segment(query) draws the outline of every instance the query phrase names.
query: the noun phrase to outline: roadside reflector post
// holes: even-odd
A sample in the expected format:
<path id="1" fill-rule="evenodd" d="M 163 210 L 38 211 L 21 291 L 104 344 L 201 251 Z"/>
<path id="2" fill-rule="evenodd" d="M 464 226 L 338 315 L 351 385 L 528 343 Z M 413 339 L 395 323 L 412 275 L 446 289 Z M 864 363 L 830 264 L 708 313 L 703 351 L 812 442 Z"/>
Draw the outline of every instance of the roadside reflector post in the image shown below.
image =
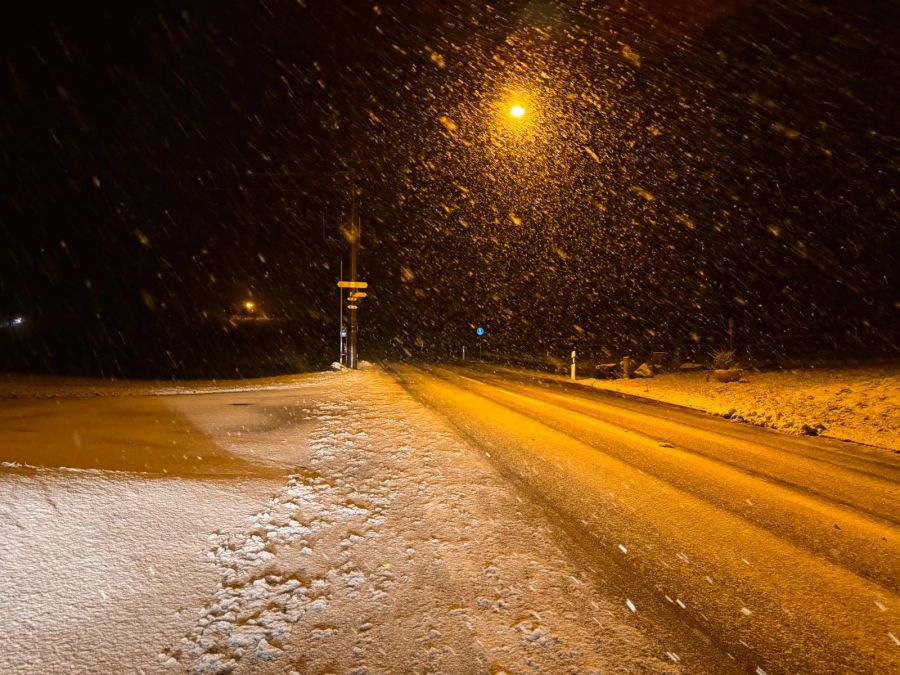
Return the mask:
<path id="1" fill-rule="evenodd" d="M 576 380 L 576 351 L 572 349 L 571 356 L 571 380 L 574 381 Z"/>

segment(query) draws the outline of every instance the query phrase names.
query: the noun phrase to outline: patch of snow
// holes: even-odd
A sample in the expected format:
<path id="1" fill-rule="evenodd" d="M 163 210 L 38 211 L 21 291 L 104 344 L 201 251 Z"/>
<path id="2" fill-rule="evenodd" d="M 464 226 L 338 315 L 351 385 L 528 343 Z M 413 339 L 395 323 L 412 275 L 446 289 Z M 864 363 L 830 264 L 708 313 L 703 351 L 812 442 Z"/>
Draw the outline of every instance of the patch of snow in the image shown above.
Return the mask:
<path id="1" fill-rule="evenodd" d="M 0 473 L 0 595 L 5 609 L 0 614 L 0 634 L 5 635 L 6 647 L 0 655 L 0 671 L 7 673 L 46 672 L 130 672 L 139 664 L 152 671 L 159 647 L 189 625 L 195 606 L 202 603 L 216 577 L 204 559 L 205 537 L 210 528 L 238 526 L 257 499 L 267 492 L 267 483 L 254 480 L 224 483 L 149 479 L 118 473 L 41 471 L 29 473 Z"/>
<path id="2" fill-rule="evenodd" d="M 821 435 L 900 451 L 900 364 L 879 367 L 831 369 L 810 369 L 769 372 L 746 372 L 740 382 L 722 383 L 711 381 L 703 372 L 682 372 L 660 375 L 652 379 L 578 380 L 581 384 L 697 409 L 728 418 L 774 429 L 791 434 Z"/>
<path id="3" fill-rule="evenodd" d="M 8 466 L 0 474 L 0 597 L 11 599 L 0 618 L 0 632 L 10 638 L 0 657 L 1 672 L 253 672 L 262 675 L 298 672 L 478 672 L 503 669 L 509 672 L 683 672 L 683 668 L 655 638 L 617 618 L 615 590 L 603 587 L 562 549 L 539 508 L 523 501 L 484 457 L 374 365 L 360 370 L 316 375 L 240 389 L 241 396 L 222 396 L 217 383 L 191 385 L 197 396 L 157 396 L 128 401 L 122 424 L 104 429 L 114 443 L 126 437 L 136 457 L 157 458 L 171 439 L 191 446 L 167 456 L 180 469 L 179 458 L 201 454 L 203 469 L 180 479 L 174 469 L 163 478 L 101 468 L 69 472 L 38 467 Z M 29 419 L 47 419 L 40 413 L 55 410 L 59 444 L 71 443 L 71 429 L 89 429 L 103 401 L 58 406 L 56 400 L 28 402 Z M 226 480 L 204 470 L 215 459 L 237 473 Z M 117 383 L 114 395 L 151 391 Z M 91 448 L 92 435 L 81 432 L 84 448 Z"/>

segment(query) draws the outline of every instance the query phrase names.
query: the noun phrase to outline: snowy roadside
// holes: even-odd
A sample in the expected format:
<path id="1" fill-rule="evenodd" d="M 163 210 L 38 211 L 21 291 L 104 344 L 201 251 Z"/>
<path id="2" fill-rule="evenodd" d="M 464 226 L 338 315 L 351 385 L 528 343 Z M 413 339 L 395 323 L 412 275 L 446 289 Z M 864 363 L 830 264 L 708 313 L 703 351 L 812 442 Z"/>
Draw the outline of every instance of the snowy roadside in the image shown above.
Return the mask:
<path id="1" fill-rule="evenodd" d="M 88 470 L 44 471 L 0 471 L 0 597 L 3 607 L 0 624 L 4 647 L 0 655 L 0 673 L 83 673 L 141 672 L 141 664 L 152 663 L 159 645 L 194 624 L 197 605 L 202 604 L 217 577 L 204 558 L 210 531 L 238 528 L 271 489 L 266 481 L 227 482 L 145 478 L 135 475 Z"/>
<path id="2" fill-rule="evenodd" d="M 163 404 L 179 420 L 177 440 L 233 456 L 239 466 L 265 466 L 259 475 L 224 480 L 217 474 L 186 479 L 114 471 L 5 468 L 0 471 L 0 595 L 9 609 L 0 618 L 0 631 L 12 648 L 0 652 L 1 672 L 190 672 L 195 673 L 386 672 L 680 672 L 679 647 L 642 632 L 652 627 L 629 599 L 628 589 L 599 588 L 556 542 L 557 533 L 496 472 L 441 419 L 417 403 L 387 374 L 370 366 L 360 371 L 305 376 L 298 387 L 143 399 L 157 417 Z M 55 401 L 14 402 L 36 428 L 41 425 L 39 411 L 59 407 Z M 0 429 L 0 451 L 17 443 L 23 429 Z M 90 415 L 72 403 L 65 414 Z M 158 453 L 161 441 L 142 450 Z"/>
<path id="3" fill-rule="evenodd" d="M 774 429 L 787 433 L 820 435 L 900 451 L 900 364 L 866 368 L 790 370 L 775 372 L 745 372 L 740 382 L 722 383 L 708 380 L 705 372 L 672 373 L 646 379 L 620 379 L 616 380 L 580 379 L 578 384 L 633 395 L 696 409 L 728 418 Z"/>
<path id="4" fill-rule="evenodd" d="M 198 672 L 329 672 L 376 673 L 401 672 L 678 672 L 663 648 L 638 631 L 624 598 L 605 598 L 557 546 L 548 527 L 516 497 L 485 459 L 464 444 L 445 423 L 411 399 L 389 376 L 375 368 L 343 373 L 313 406 L 317 425 L 310 437 L 309 453 L 278 495 L 241 531 L 223 535 L 215 542 L 213 557 L 222 577 L 194 628 L 167 650 L 165 664 Z"/>

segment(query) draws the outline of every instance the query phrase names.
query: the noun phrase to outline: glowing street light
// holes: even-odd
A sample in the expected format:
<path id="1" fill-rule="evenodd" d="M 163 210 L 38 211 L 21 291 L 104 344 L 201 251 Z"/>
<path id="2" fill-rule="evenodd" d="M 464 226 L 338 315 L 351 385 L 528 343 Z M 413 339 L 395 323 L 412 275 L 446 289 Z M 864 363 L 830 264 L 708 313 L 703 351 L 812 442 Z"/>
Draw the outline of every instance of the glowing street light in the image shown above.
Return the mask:
<path id="1" fill-rule="evenodd" d="M 247 312 L 252 313 L 254 312 L 256 308 L 256 304 L 252 301 L 249 301 L 249 300 L 244 303 L 244 307 Z"/>
<path id="2" fill-rule="evenodd" d="M 505 148 L 514 153 L 518 159 L 538 149 L 538 141 L 546 137 L 547 131 L 542 123 L 544 116 L 540 101 L 535 94 L 521 88 L 500 90 L 491 103 L 491 115 L 489 130 L 491 144 L 498 148 Z"/>

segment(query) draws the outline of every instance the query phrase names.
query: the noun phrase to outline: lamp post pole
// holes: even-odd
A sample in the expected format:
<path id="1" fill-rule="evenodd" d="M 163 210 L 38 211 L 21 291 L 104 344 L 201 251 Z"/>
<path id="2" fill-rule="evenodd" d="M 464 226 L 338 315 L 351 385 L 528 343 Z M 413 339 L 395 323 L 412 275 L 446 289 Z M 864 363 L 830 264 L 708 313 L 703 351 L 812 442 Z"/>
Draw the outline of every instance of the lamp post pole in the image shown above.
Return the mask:
<path id="1" fill-rule="evenodd" d="M 343 289 L 339 287 L 338 289 L 339 305 L 339 357 L 338 361 L 342 366 L 344 363 L 344 350 L 345 330 L 343 308 L 343 297 L 344 293 Z M 343 279 L 343 257 L 341 256 L 339 265 L 340 275 L 339 279 Z"/>
<path id="2" fill-rule="evenodd" d="M 351 257 L 350 264 L 351 283 L 357 283 L 357 259 L 360 234 L 360 226 L 356 201 L 356 188 L 354 184 L 352 199 L 350 231 Z M 348 366 L 352 369 L 356 369 L 358 364 L 358 329 L 357 308 L 355 304 L 351 304 L 348 310 L 350 322 L 349 331 L 349 343 Z"/>

